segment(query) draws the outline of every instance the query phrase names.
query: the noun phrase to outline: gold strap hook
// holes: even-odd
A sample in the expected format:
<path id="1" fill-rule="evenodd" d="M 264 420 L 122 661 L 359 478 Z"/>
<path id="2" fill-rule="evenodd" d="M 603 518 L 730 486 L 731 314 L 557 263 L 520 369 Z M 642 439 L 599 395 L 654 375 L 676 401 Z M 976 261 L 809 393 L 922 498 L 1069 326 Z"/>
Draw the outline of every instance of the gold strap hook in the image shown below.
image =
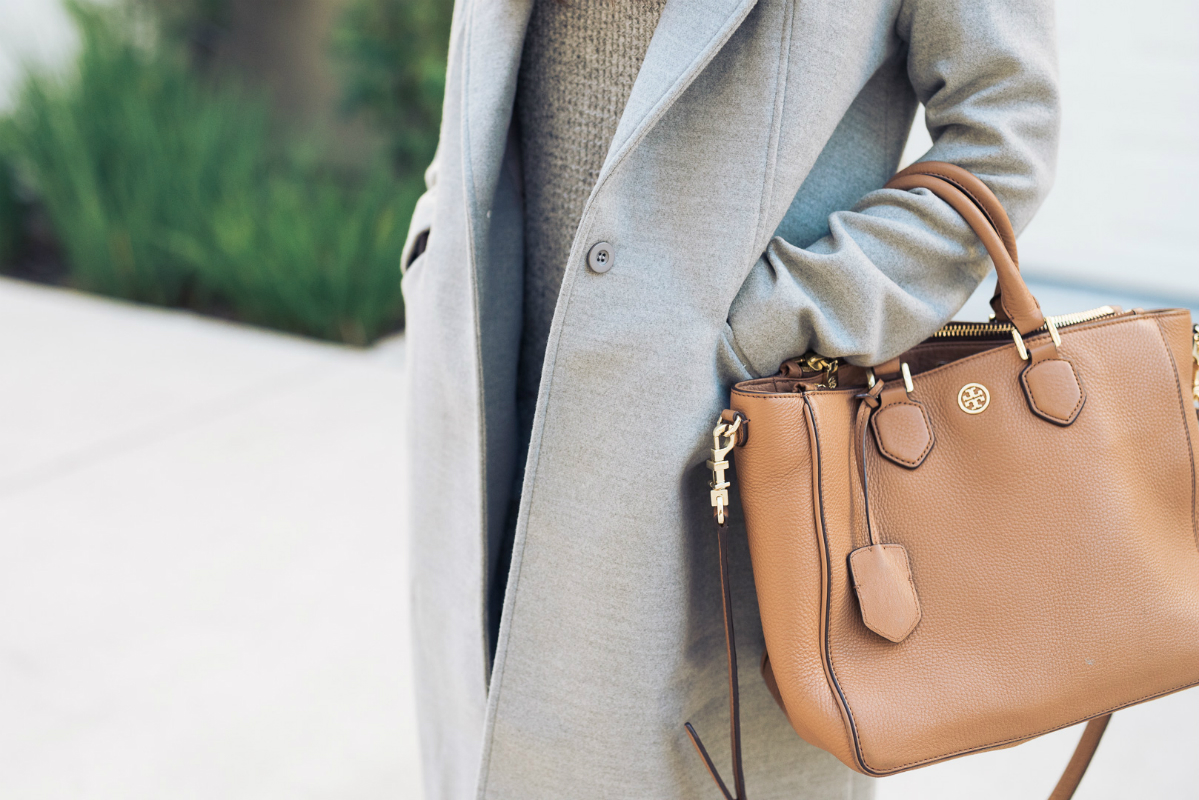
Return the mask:
<path id="1" fill-rule="evenodd" d="M 727 510 L 729 506 L 729 489 L 732 483 L 725 475 L 731 464 L 727 457 L 736 445 L 739 432 L 745 420 L 744 416 L 738 412 L 732 422 L 726 422 L 722 416 L 713 430 L 713 445 L 710 459 L 705 463 L 712 473 L 710 484 L 710 497 L 717 523 L 723 526 L 727 521 Z"/>

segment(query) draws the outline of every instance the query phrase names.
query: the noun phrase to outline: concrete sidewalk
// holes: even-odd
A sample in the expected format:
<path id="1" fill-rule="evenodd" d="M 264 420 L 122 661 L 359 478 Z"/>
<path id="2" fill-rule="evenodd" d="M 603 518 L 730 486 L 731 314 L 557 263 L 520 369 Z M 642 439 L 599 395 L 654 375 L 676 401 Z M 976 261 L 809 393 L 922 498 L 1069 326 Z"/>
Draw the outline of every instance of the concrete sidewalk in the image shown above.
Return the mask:
<path id="1" fill-rule="evenodd" d="M 0 279 L 0 517 L 3 533 L 0 563 L 0 797 L 8 799 L 215 800 L 415 798 L 418 794 L 405 607 L 400 395 L 402 350 L 355 351 L 194 317 Z"/>
<path id="2" fill-rule="evenodd" d="M 406 629 L 401 386 L 402 341 L 362 352 L 174 313 L 0 279 L 0 553 L 0 798 L 26 800 L 257 800 L 415 798 L 419 796 Z M 1078 798 L 1199 798 L 1199 692 L 1190 692 L 1118 715 Z M 1067 730 L 1027 745 L 880 781 L 879 800 L 1003 799 L 1046 796 L 1078 734 Z M 1151 306 L 1140 298 L 1096 297 L 1062 287 L 1037 286 L 1051 314 L 1112 302 Z M 983 288 L 962 317 L 980 315 L 988 288 Z"/>

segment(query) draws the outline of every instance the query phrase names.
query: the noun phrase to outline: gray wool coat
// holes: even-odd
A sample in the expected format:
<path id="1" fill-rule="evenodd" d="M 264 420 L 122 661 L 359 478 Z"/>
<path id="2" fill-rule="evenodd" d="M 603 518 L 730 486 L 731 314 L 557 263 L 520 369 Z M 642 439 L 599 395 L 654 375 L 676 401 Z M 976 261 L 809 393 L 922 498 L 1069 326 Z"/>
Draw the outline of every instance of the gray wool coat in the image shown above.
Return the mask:
<path id="1" fill-rule="evenodd" d="M 423 232 L 428 246 L 408 267 L 403 281 L 408 317 L 411 578 L 419 716 L 427 797 L 439 799 L 714 798 L 718 795 L 681 726 L 692 720 L 722 769 L 728 771 L 726 674 L 716 554 L 704 465 L 714 422 L 733 382 L 774 372 L 783 359 L 810 350 L 864 364 L 880 363 L 921 340 L 954 314 L 990 266 L 957 214 L 929 193 L 879 189 L 896 169 L 919 100 L 935 143 L 925 158 L 958 163 L 989 183 L 1020 230 L 1044 197 L 1052 178 L 1059 123 L 1051 0 L 668 0 L 576 234 L 552 326 L 524 480 L 502 623 L 491 667 L 485 608 L 518 460 L 515 389 L 522 297 L 522 186 L 512 99 L 531 0 L 457 0 L 439 150 L 414 217 L 405 263 Z M 763 647 L 747 550 L 734 532 L 733 566 L 748 788 L 754 800 L 870 797 L 871 784 L 799 739 L 762 684 L 757 667 Z M 614 265 L 603 275 L 587 269 L 587 251 L 599 240 L 613 245 Z"/>

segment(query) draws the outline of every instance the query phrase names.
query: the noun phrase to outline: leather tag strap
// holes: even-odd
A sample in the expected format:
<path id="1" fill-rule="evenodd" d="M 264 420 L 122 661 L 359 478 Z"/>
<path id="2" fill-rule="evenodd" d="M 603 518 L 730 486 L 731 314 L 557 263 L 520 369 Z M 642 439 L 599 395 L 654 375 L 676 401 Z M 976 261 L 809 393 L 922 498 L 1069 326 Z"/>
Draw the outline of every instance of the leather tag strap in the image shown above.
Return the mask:
<path id="1" fill-rule="evenodd" d="M 717 531 L 724 625 L 729 673 L 731 748 L 735 795 L 729 791 L 707 751 L 690 722 L 685 723 L 686 730 L 709 772 L 726 800 L 746 800 L 741 747 L 739 701 L 731 588 L 729 580 L 728 557 L 728 525 L 718 525 Z M 1071 800 L 1091 762 L 1105 730 L 1112 716 L 1108 714 L 1089 721 L 1067 766 L 1049 800 Z"/>

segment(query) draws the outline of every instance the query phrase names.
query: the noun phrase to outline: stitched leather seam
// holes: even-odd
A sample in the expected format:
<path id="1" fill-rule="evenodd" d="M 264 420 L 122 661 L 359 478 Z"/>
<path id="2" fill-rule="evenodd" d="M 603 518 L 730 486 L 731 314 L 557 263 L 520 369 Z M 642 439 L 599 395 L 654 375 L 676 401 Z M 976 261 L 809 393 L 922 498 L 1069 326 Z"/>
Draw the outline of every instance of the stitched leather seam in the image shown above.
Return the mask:
<path id="1" fill-rule="evenodd" d="M 914 576 L 912 575 L 911 564 L 907 554 L 906 548 L 899 547 L 903 552 L 908 575 L 908 583 L 914 599 L 916 608 L 916 613 L 915 618 L 911 626 L 904 634 L 905 639 L 915 630 L 922 618 L 923 614 L 919 599 L 919 595 L 914 584 Z"/>
<path id="2" fill-rule="evenodd" d="M 895 403 L 891 403 L 875 412 L 871 419 L 871 426 L 875 434 L 876 443 L 883 454 L 890 459 L 912 468 L 918 467 L 928 455 L 934 443 L 934 435 L 928 414 L 921 404 L 911 401 L 902 401 Z M 929 433 L 929 441 L 924 450 L 915 460 L 908 460 L 894 454 L 883 446 L 877 427 L 878 415 L 887 408 L 902 405 L 915 406 L 921 413 L 925 421 L 926 427 Z"/>
<path id="3" fill-rule="evenodd" d="M 1012 261 L 1018 271 L 1019 267 L 1017 256 L 1007 250 L 1007 244 L 993 218 L 986 208 L 970 190 L 951 177 L 929 170 L 921 173 L 941 179 L 963 192 L 969 198 L 988 221 L 998 237 L 1004 250 Z M 1007 297 L 1000 291 L 1000 303 L 1008 319 L 1014 319 L 1007 302 Z"/>
<path id="4" fill-rule="evenodd" d="M 836 676 L 831 650 L 831 626 L 832 572 L 831 547 L 828 538 L 828 530 L 824 510 L 823 483 L 823 469 L 818 467 L 818 496 L 820 519 L 820 532 L 824 547 L 825 572 L 827 576 L 825 591 L 825 603 L 822 617 L 823 629 L 823 646 L 821 650 L 821 657 L 841 708 L 843 725 L 848 721 L 849 739 L 858 762 L 865 769 L 869 769 L 862 756 L 856 721 L 852 710 Z M 820 464 L 821 451 L 815 409 L 807 396 L 802 397 L 810 417 L 812 434 L 816 445 L 813 457 Z"/>
<path id="5" fill-rule="evenodd" d="M 986 219 L 1000 240 L 1004 250 L 1018 270 L 1018 256 L 1009 248 L 1008 243 L 991 213 L 972 191 L 953 177 L 928 169 L 918 169 L 910 174 L 914 175 L 924 175 L 940 179 L 959 190 L 969 198 L 977 209 Z M 923 162 L 912 166 L 914 167 L 922 166 Z"/>
<path id="6" fill-rule="evenodd" d="M 1103 716 L 1128 707 L 1192 687 L 1199 686 L 1199 681 L 1193 681 L 1109 707 L 1101 711 L 1049 728 L 1037 732 L 990 743 L 904 764 L 885 770 L 880 770 L 870 767 L 870 771 L 877 775 L 889 775 L 902 770 L 949 759 L 954 757 L 1001 747 L 1010 744 L 1035 738 L 1065 728 L 1073 726 L 1090 719 Z"/>
<path id="7" fill-rule="evenodd" d="M 793 392 L 763 393 L 746 392 L 734 390 L 732 395 L 750 400 L 793 400 L 801 403 L 804 397 L 803 393 Z"/>
<path id="8" fill-rule="evenodd" d="M 1029 365 L 1021 374 L 1021 382 L 1027 393 L 1034 410 L 1042 416 L 1068 424 L 1074 420 L 1086 400 L 1086 396 L 1076 370 L 1071 362 L 1066 359 L 1049 359 L 1043 363 L 1050 361 L 1062 361 L 1070 365 L 1079 389 L 1080 397 L 1076 405 L 1066 417 L 1061 417 L 1050 413 L 1041 408 L 1036 398 L 1034 389 L 1027 379 L 1028 374 L 1040 364 Z"/>

